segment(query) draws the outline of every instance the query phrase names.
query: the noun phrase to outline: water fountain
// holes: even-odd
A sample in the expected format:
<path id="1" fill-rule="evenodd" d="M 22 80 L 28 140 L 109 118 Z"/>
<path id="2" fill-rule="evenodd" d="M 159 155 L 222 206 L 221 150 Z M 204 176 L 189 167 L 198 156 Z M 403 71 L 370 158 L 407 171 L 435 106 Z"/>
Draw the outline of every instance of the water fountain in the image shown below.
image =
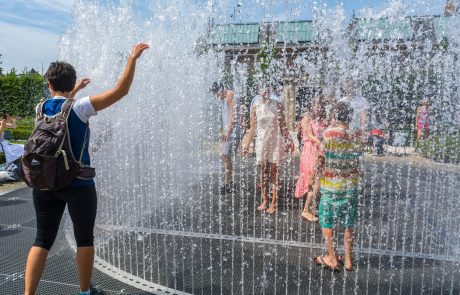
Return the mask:
<path id="1" fill-rule="evenodd" d="M 167 1 L 103 1 L 77 0 L 74 9 L 74 22 L 61 41 L 61 57 L 75 65 L 80 76 L 92 77 L 92 84 L 85 92 L 92 93 L 111 87 L 124 65 L 130 46 L 139 41 L 149 42 L 152 47 L 139 63 L 131 94 L 110 110 L 103 111 L 91 121 L 93 161 L 98 170 L 99 211 L 96 232 L 98 268 L 145 291 L 167 290 L 172 293 L 211 294 L 366 294 L 371 292 L 394 294 L 456 293 L 460 291 L 460 264 L 459 211 L 460 170 L 457 164 L 460 146 L 455 118 L 458 114 L 460 73 L 458 34 L 453 28 L 460 24 L 458 17 L 403 17 L 410 11 L 398 1 L 392 1 L 382 11 L 368 10 L 362 13 L 366 18 L 352 19 L 346 16 L 342 7 L 328 7 L 323 3 L 299 1 L 249 1 L 258 12 L 248 13 L 231 1 L 209 1 L 203 5 L 176 0 L 173 5 Z M 362 83 L 362 93 L 371 102 L 371 124 L 386 124 L 407 148 L 396 148 L 395 152 L 412 153 L 415 109 L 421 97 L 431 97 L 435 114 L 433 142 L 418 153 L 433 160 L 413 155 L 374 157 L 367 155 L 363 161 L 363 180 L 355 242 L 356 272 L 331 273 L 312 264 L 312 258 L 324 250 L 320 227 L 299 218 L 303 203 L 292 197 L 298 166 L 298 157 L 289 158 L 282 166 L 279 211 L 274 216 L 254 211 L 259 197 L 256 187 L 256 169 L 253 158 L 234 157 L 235 191 L 228 195 L 220 195 L 217 190 L 223 179 L 217 151 L 220 111 L 207 90 L 214 80 L 230 80 L 242 104 L 247 101 L 251 83 L 250 70 L 260 67 L 256 53 L 251 50 L 263 41 L 277 50 L 278 59 L 268 65 L 279 73 L 276 79 L 285 79 L 285 100 L 295 102 L 295 93 L 315 87 L 330 95 L 340 96 L 344 78 L 351 76 Z M 297 22 L 307 11 L 313 11 L 312 22 Z M 236 25 L 242 21 L 255 20 L 258 24 Z"/>

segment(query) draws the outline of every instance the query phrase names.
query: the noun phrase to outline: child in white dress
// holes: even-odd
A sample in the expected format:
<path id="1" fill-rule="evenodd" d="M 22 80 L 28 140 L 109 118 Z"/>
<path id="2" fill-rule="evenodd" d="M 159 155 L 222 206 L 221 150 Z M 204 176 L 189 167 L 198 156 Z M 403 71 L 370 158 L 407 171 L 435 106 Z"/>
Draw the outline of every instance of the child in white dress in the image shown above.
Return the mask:
<path id="1" fill-rule="evenodd" d="M 270 88 L 263 87 L 259 98 L 254 104 L 251 110 L 250 128 L 243 144 L 242 151 L 243 155 L 247 155 L 249 145 L 253 140 L 255 135 L 257 135 L 256 139 L 255 148 L 257 164 L 260 168 L 261 182 L 261 193 L 262 201 L 257 210 L 262 211 L 266 210 L 269 213 L 275 213 L 277 209 L 277 194 L 279 178 L 278 175 L 278 166 L 286 152 L 292 152 L 294 149 L 294 144 L 286 126 L 283 105 L 278 101 L 270 98 Z M 272 200 L 268 210 L 267 207 L 269 200 L 269 196 L 270 183 L 272 186 Z"/>

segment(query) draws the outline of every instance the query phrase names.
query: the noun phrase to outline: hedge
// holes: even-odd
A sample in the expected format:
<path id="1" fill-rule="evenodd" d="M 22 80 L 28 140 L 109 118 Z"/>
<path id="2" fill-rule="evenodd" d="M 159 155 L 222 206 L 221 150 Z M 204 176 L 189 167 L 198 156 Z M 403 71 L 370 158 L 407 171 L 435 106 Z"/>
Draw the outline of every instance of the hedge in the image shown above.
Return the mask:
<path id="1" fill-rule="evenodd" d="M 11 131 L 11 136 L 12 140 L 27 140 L 30 136 L 32 133 L 33 129 L 27 128 L 18 127 L 18 128 L 9 130 Z"/>
<path id="2" fill-rule="evenodd" d="M 35 112 L 35 108 L 40 100 L 49 96 L 45 79 L 39 74 L 35 72 L 26 72 L 21 74 L 17 74 L 13 71 L 0 77 L 0 114 L 9 113 L 22 116 L 33 116 Z"/>
<path id="3" fill-rule="evenodd" d="M 448 135 L 435 135 L 426 140 L 423 140 L 419 143 L 418 148 L 419 151 L 422 156 L 427 158 L 438 162 L 460 164 L 460 133 Z"/>

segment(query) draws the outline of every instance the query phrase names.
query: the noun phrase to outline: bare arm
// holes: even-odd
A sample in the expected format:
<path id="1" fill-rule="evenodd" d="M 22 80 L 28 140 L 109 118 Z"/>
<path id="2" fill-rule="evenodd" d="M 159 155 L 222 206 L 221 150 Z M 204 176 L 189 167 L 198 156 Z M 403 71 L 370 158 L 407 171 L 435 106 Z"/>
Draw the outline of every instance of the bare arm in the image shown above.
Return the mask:
<path id="1" fill-rule="evenodd" d="M 225 134 L 227 139 L 229 138 L 232 133 L 235 126 L 236 120 L 236 105 L 234 101 L 234 93 L 231 91 L 227 91 L 227 93 L 225 99 L 229 107 L 230 111 L 230 120 L 229 124 L 227 128 L 227 134 Z"/>
<path id="2" fill-rule="evenodd" d="M 320 143 L 320 141 L 315 135 L 314 137 L 311 124 L 311 120 L 310 116 L 306 116 L 302 119 L 301 123 L 302 125 L 302 129 L 304 132 L 305 139 L 306 138 L 318 144 Z"/>
<path id="3" fill-rule="evenodd" d="M 253 106 L 251 111 L 250 118 L 250 129 L 249 129 L 245 139 L 242 146 L 242 154 L 245 155 L 246 155 L 250 144 L 253 140 L 255 135 L 256 127 L 256 106 Z"/>
<path id="4" fill-rule="evenodd" d="M 279 103 L 277 109 L 278 114 L 277 115 L 278 121 L 280 128 L 281 133 L 285 139 L 286 140 L 291 140 L 292 142 L 292 139 L 287 128 L 284 111 L 284 108 L 281 103 Z"/>
<path id="5" fill-rule="evenodd" d="M 90 96 L 90 100 L 95 110 L 98 111 L 102 110 L 110 106 L 115 103 L 128 94 L 130 88 L 134 77 L 136 61 L 141 55 L 143 51 L 150 47 L 146 44 L 139 44 L 134 46 L 123 73 L 122 76 L 114 88 L 100 94 L 92 96 Z"/>
<path id="6" fill-rule="evenodd" d="M 368 120 L 368 112 L 369 111 L 365 110 L 361 112 L 361 118 L 360 116 L 361 126 L 362 130 L 365 131 L 367 126 Z"/>
<path id="7" fill-rule="evenodd" d="M 90 80 L 89 78 L 85 78 L 78 81 L 77 82 L 74 88 L 71 92 L 70 94 L 70 98 L 74 98 L 77 93 L 82 89 L 86 87 L 90 82 Z"/>
<path id="8" fill-rule="evenodd" d="M 6 123 L 6 121 L 5 120 L 1 120 L 0 123 L 0 134 L 4 131 Z"/>
<path id="9" fill-rule="evenodd" d="M 283 135 L 284 139 L 287 144 L 286 149 L 287 147 L 287 151 L 293 152 L 294 150 L 294 144 L 291 136 L 287 128 L 287 126 L 284 113 L 284 108 L 283 106 L 280 102 L 278 105 L 278 117 L 281 134 Z"/>

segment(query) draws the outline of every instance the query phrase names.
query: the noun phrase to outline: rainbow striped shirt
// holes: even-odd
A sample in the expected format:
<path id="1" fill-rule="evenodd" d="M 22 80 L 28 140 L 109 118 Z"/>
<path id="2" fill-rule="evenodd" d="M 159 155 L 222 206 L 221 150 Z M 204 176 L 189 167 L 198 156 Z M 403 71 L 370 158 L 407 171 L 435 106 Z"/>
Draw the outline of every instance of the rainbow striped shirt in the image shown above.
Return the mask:
<path id="1" fill-rule="evenodd" d="M 320 180 L 321 184 L 321 195 L 331 198 L 353 197 L 357 195 L 360 178 L 359 163 L 359 159 L 362 153 L 360 148 L 360 144 L 354 141 L 347 129 L 336 127 L 332 127 L 325 130 L 323 134 L 324 154 L 325 159 L 323 172 Z"/>

